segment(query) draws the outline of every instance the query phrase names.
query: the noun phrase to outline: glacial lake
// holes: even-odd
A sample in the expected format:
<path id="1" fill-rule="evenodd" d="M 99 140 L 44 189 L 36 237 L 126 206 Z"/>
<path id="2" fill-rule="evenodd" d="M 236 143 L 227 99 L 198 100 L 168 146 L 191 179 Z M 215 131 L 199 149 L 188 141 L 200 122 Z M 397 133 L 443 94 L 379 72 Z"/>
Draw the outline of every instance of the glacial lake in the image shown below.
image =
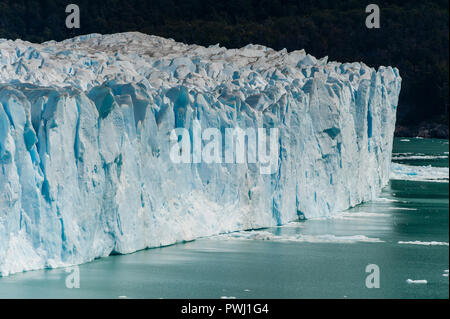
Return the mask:
<path id="1" fill-rule="evenodd" d="M 199 239 L 194 241 L 162 248 L 149 249 L 132 254 L 111 256 L 78 266 L 80 288 L 66 288 L 67 277 L 73 274 L 73 269 L 57 269 L 32 271 L 0 278 L 0 298 L 366 298 L 449 298 L 449 227 L 448 140 L 398 139 L 394 143 L 393 162 L 400 164 L 396 177 L 383 191 L 378 200 L 360 205 L 329 219 L 313 219 L 289 224 L 284 226 Z M 373 273 L 366 272 L 367 265 L 376 265 L 379 270 L 379 288 L 366 288 L 366 278 Z"/>

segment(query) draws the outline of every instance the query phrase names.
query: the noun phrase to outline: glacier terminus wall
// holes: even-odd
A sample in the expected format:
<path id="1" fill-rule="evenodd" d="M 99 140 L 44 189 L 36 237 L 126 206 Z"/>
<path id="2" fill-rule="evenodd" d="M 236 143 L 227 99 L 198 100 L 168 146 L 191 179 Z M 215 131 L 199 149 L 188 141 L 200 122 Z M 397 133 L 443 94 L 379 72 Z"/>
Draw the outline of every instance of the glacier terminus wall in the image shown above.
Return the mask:
<path id="1" fill-rule="evenodd" d="M 38 44 L 0 39 L 0 274 L 4 276 L 26 270 L 79 264 L 113 253 L 128 253 L 149 247 L 156 247 L 216 234 L 282 224 L 304 217 L 328 216 L 374 198 L 388 181 L 396 111 L 401 84 L 398 69 L 389 67 L 371 68 L 362 63 L 327 62 L 327 58 L 317 59 L 303 51 L 276 51 L 260 45 L 249 45 L 240 49 L 226 49 L 218 45 L 207 47 L 178 43 L 173 40 L 136 33 L 109 35 L 90 34 L 59 42 L 52 41 Z M 203 128 L 215 128 L 222 132 L 229 128 L 278 128 L 277 163 L 271 174 L 261 174 L 258 163 L 174 163 L 169 156 L 171 146 L 170 135 L 174 128 L 184 128 L 191 133 L 196 122 Z"/>

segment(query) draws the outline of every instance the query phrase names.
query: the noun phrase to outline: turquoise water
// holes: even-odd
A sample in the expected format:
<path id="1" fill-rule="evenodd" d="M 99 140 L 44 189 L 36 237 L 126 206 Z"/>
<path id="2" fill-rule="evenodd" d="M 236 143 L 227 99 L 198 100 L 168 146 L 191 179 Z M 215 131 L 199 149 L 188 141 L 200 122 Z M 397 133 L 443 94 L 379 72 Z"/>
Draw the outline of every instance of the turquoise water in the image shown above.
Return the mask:
<path id="1" fill-rule="evenodd" d="M 449 187 L 448 178 L 439 182 L 428 182 L 409 180 L 391 180 L 377 201 L 363 204 L 332 219 L 307 220 L 279 227 L 201 239 L 192 242 L 138 252 L 130 255 L 112 256 L 79 266 L 80 288 L 66 289 L 66 277 L 71 274 L 64 269 L 33 271 L 0 278 L 0 298 L 219 298 L 224 297 L 247 298 L 449 298 L 449 277 L 443 276 L 449 268 Z M 448 169 L 448 140 L 395 139 L 393 160 L 403 165 L 428 167 L 426 173 L 432 176 L 435 168 Z M 366 287 L 366 268 L 367 264 L 376 264 L 380 271 L 380 287 L 370 289 Z M 408 284 L 407 280 L 427 280 L 427 284 Z"/>

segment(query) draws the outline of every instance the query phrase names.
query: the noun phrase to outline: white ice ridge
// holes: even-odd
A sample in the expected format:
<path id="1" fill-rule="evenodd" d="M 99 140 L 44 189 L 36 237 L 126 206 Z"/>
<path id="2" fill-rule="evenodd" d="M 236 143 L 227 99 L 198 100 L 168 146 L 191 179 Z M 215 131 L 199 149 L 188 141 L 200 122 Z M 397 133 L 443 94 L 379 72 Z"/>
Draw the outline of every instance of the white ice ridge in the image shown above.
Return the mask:
<path id="1" fill-rule="evenodd" d="M 21 41 L 0 40 L 0 179 L 0 275 L 32 269 L 83 263 L 114 252 L 123 253 L 228 232 L 284 224 L 303 215 L 307 217 L 327 216 L 376 197 L 389 178 L 395 116 L 401 82 L 398 69 L 389 67 L 371 68 L 362 63 L 327 62 L 327 58 L 317 59 L 303 51 L 276 51 L 258 44 L 230 50 L 219 46 L 202 47 L 138 33 L 124 33 L 112 35 L 93 34 L 63 41 L 38 44 Z M 193 119 L 199 119 L 202 128 L 279 128 L 279 164 L 274 174 L 261 175 L 255 164 L 173 164 L 169 158 L 169 133 L 176 127 L 192 129 Z"/>

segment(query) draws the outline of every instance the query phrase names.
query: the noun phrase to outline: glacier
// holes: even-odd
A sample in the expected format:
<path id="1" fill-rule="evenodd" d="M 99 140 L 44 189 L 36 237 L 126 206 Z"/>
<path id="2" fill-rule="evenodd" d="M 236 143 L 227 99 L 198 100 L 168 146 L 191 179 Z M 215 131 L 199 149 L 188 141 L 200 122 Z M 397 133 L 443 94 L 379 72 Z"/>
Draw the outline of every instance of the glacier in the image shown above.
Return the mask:
<path id="1" fill-rule="evenodd" d="M 60 267 L 83 263 L 115 253 L 127 253 L 229 232 L 284 224 L 300 218 L 329 216 L 377 196 L 389 179 L 394 128 L 401 78 L 396 68 L 380 67 L 376 70 L 362 63 L 329 62 L 327 57 L 317 59 L 304 51 L 278 51 L 259 45 L 248 45 L 239 49 L 227 49 L 218 45 L 206 47 L 179 43 L 171 39 L 131 32 L 110 35 L 90 34 L 59 42 L 51 41 L 40 44 L 0 39 L 0 276 L 34 269 Z M 195 119 L 204 127 L 225 128 L 279 128 L 279 162 L 273 174 L 260 174 L 257 164 L 209 164 L 203 163 L 175 164 L 169 160 L 169 134 L 176 126 L 191 130 Z"/>

